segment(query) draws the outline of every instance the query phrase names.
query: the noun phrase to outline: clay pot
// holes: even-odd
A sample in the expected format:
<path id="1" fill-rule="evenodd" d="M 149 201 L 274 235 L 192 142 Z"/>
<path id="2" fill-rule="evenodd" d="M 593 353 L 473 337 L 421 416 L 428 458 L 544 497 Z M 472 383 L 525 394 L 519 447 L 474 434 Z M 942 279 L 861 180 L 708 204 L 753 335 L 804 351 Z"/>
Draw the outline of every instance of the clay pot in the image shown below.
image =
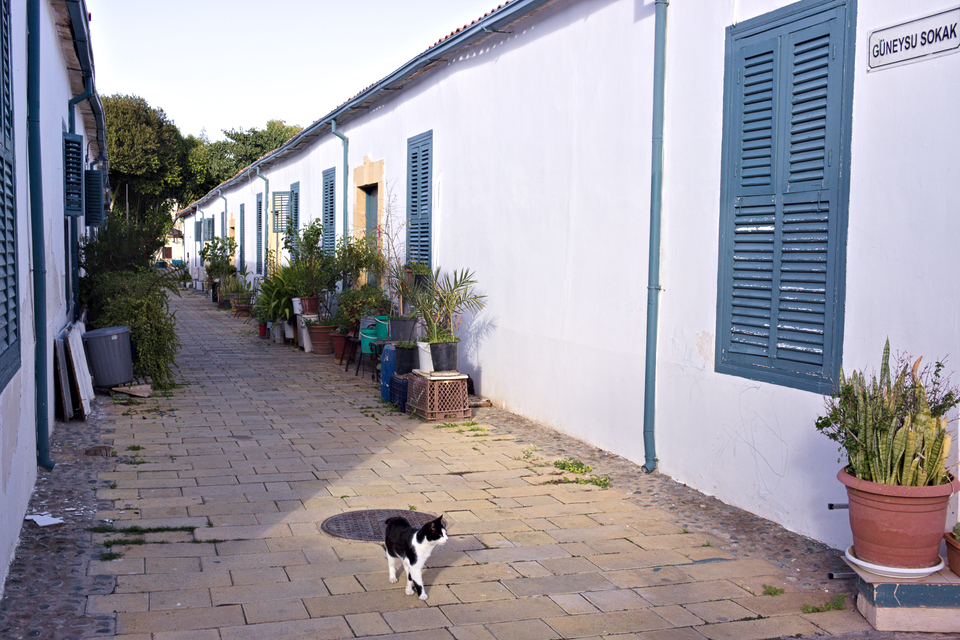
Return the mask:
<path id="1" fill-rule="evenodd" d="M 318 315 L 318 298 L 314 296 L 312 297 L 303 297 L 299 298 L 302 306 L 302 315 Z"/>
<path id="2" fill-rule="evenodd" d="M 950 570 L 955 574 L 960 576 L 960 541 L 957 540 L 951 532 L 948 532 L 943 535 L 947 545 L 947 559 Z"/>
<path id="3" fill-rule="evenodd" d="M 903 568 L 928 568 L 938 564 L 940 543 L 944 531 L 950 496 L 960 489 L 960 482 L 955 477 L 948 483 L 936 486 L 912 487 L 880 484 L 859 479 L 842 470 L 836 476 L 847 488 L 850 521 L 856 556 L 866 562 L 886 567 Z"/>
<path id="4" fill-rule="evenodd" d="M 318 355 L 328 355 L 333 353 L 334 349 L 332 339 L 332 332 L 335 326 L 331 325 L 316 325 L 307 327 L 313 352 Z"/>

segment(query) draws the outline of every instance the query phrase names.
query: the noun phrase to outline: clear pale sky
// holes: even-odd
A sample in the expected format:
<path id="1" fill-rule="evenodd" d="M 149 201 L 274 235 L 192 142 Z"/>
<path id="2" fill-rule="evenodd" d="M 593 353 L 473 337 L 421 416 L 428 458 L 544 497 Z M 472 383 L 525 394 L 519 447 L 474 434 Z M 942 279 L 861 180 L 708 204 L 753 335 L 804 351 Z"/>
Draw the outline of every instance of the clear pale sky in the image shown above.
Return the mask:
<path id="1" fill-rule="evenodd" d="M 270 118 L 305 127 L 422 52 L 439 39 L 502 4 L 500 0 L 87 0 L 98 93 L 103 96 L 117 93 L 139 95 L 152 106 L 163 109 L 184 135 L 206 133 L 213 140 L 222 139 L 222 129 L 263 127 Z"/>

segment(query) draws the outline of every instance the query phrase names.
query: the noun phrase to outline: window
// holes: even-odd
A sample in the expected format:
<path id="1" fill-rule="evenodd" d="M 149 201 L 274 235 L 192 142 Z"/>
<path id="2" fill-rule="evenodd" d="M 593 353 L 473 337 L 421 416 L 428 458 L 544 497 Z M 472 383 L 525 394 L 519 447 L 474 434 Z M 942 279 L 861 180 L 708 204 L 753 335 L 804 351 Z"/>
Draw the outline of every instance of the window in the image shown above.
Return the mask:
<path id="1" fill-rule="evenodd" d="M 239 236 L 238 261 L 239 261 L 238 268 L 242 271 L 245 267 L 245 249 L 244 245 L 245 241 L 244 225 L 245 221 L 245 204 L 241 203 L 239 206 Z"/>
<path id="2" fill-rule="evenodd" d="M 718 283 L 717 372 L 823 393 L 831 391 L 837 380 L 842 350 L 844 281 L 855 10 L 846 0 L 807 0 L 727 29 Z"/>
<path id="3" fill-rule="evenodd" d="M 78 216 L 83 215 L 83 136 L 76 134 L 63 132 L 64 164 L 64 213 L 68 216 Z"/>
<path id="4" fill-rule="evenodd" d="M 324 252 L 332 255 L 335 250 L 335 168 L 326 169 L 322 174 L 322 222 L 323 230 L 322 247 Z"/>
<path id="5" fill-rule="evenodd" d="M 227 236 L 226 214 L 226 210 L 221 212 L 221 225 L 220 223 L 221 230 L 221 238 L 226 240 Z"/>
<path id="6" fill-rule="evenodd" d="M 289 212 L 289 222 L 293 229 L 298 233 L 299 231 L 299 219 L 300 187 L 300 183 L 297 182 L 290 185 Z M 286 231 L 286 227 L 284 227 L 284 232 Z"/>
<path id="7" fill-rule="evenodd" d="M 198 219 L 195 222 L 195 228 L 194 232 L 195 242 L 198 243 L 202 241 L 202 220 Z"/>
<path id="8" fill-rule="evenodd" d="M 285 234 L 290 208 L 290 191 L 277 191 L 273 193 L 273 205 L 272 209 L 273 225 L 273 233 Z"/>
<path id="9" fill-rule="evenodd" d="M 14 139 L 12 81 L 9 61 L 11 57 L 10 26 L 10 0 L 2 0 L 0 7 L 0 57 L 4 64 L 0 65 L 0 391 L 4 388 L 20 366 L 19 294 L 17 284 L 17 270 L 15 181 L 16 177 Z"/>
<path id="10" fill-rule="evenodd" d="M 407 227 L 407 261 L 431 265 L 432 184 L 432 130 L 408 139 Z"/>
<path id="11" fill-rule="evenodd" d="M 104 195 L 103 172 L 102 170 L 89 169 L 85 171 L 84 184 L 84 208 L 85 222 L 86 226 L 94 227 L 98 227 L 102 224 L 104 215 Z"/>
<path id="12" fill-rule="evenodd" d="M 257 253 L 256 266 L 256 273 L 261 276 L 264 272 L 263 267 L 263 259 L 264 255 L 263 246 L 263 193 L 258 193 L 256 197 L 256 249 Z"/>
<path id="13" fill-rule="evenodd" d="M 211 217 L 203 220 L 204 229 L 203 230 L 203 241 L 212 241 L 214 237 L 214 219 L 215 218 Z"/>

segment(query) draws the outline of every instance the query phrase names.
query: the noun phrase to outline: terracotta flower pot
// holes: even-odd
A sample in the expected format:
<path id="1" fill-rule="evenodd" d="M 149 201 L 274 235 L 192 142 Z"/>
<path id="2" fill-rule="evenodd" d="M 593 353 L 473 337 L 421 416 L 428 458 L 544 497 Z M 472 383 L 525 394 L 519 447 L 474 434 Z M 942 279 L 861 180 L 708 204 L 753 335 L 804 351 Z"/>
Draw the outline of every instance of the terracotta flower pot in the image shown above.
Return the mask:
<path id="1" fill-rule="evenodd" d="M 347 345 L 347 334 L 339 333 L 333 333 L 331 336 L 334 352 L 334 358 L 338 361 L 342 359 L 344 350 Z"/>
<path id="2" fill-rule="evenodd" d="M 332 325 L 316 325 L 307 327 L 313 352 L 318 355 L 328 355 L 333 353 L 334 349 L 332 339 L 332 332 L 335 327 Z"/>
<path id="3" fill-rule="evenodd" d="M 312 297 L 303 297 L 299 298 L 303 309 L 303 315 L 318 315 L 318 298 L 314 296 Z"/>
<path id="4" fill-rule="evenodd" d="M 947 544 L 947 559 L 950 570 L 955 574 L 960 576 L 960 544 L 951 532 L 944 533 L 944 538 Z"/>
<path id="5" fill-rule="evenodd" d="M 950 496 L 960 489 L 960 481 L 955 477 L 948 483 L 936 486 L 912 487 L 880 484 L 859 479 L 842 470 L 836 476 L 847 488 L 850 521 L 856 556 L 866 562 L 887 567 L 906 568 L 928 568 L 938 564 L 940 543 L 944 531 Z"/>

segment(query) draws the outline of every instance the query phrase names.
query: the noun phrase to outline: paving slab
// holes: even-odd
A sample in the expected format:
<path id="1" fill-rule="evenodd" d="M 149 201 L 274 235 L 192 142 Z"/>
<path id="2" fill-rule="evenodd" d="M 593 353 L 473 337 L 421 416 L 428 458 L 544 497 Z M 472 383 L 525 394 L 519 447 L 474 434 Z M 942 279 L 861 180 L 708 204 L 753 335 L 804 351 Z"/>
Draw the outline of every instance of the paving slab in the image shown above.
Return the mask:
<path id="1" fill-rule="evenodd" d="M 87 553 L 80 567 L 79 631 L 36 633 L 29 637 L 104 637 L 105 633 L 129 640 L 218 640 L 374 637 L 475 640 L 607 637 L 684 640 L 775 637 L 779 635 L 864 632 L 866 623 L 855 608 L 801 616 L 799 603 L 819 604 L 837 594 L 852 592 L 850 583 L 826 583 L 825 570 L 844 570 L 832 551 L 659 476 L 643 474 L 637 466 L 495 407 L 475 410 L 473 418 L 484 431 L 444 428 L 407 417 L 381 402 L 378 385 L 342 369 L 329 358 L 258 338 L 254 327 L 223 312 L 198 292 L 188 291 L 171 303 L 178 316 L 180 387 L 140 405 L 115 405 L 98 396 L 98 415 L 78 428 L 87 442 L 112 444 L 121 456 L 87 465 L 82 482 L 96 484 L 89 519 L 110 518 L 120 526 L 189 527 L 148 534 L 142 546 L 117 546 L 124 556 L 112 561 L 98 559 L 110 535 L 84 533 Z M 383 549 L 375 542 L 350 542 L 325 534 L 318 526 L 330 515 L 366 508 L 407 509 L 446 515 L 450 540 L 429 559 L 424 577 L 430 599 L 423 601 L 388 582 Z M 554 484 L 553 459 L 576 458 L 611 478 L 612 488 Z M 0 622 L 7 625 L 18 598 L 33 602 L 7 580 Z M 144 465 L 122 464 L 135 443 Z M 762 595 L 764 583 L 787 589 L 779 598 Z M 781 562 L 786 547 L 806 562 Z M 15 562 L 10 576 L 21 580 L 25 570 Z M 69 425 L 58 425 L 57 434 L 71 434 Z M 22 629 L 48 629 L 38 621 Z"/>

